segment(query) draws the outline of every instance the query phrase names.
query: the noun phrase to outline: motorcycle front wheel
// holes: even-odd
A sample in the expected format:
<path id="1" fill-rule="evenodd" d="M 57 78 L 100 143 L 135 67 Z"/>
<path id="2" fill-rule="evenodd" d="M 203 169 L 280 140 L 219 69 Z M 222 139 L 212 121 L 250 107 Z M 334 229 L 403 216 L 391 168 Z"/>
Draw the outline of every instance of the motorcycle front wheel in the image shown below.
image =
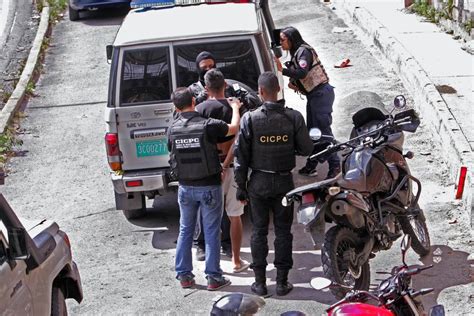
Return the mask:
<path id="1" fill-rule="evenodd" d="M 414 215 L 400 216 L 399 219 L 400 224 L 404 233 L 409 235 L 412 239 L 412 247 L 415 252 L 421 257 L 425 256 L 429 253 L 430 249 L 430 238 L 424 215 L 422 209 L 418 215 Z M 419 206 L 417 205 L 417 206 L 419 210 Z"/>
<path id="2" fill-rule="evenodd" d="M 368 261 L 361 266 L 356 268 L 357 272 L 350 268 L 350 260 L 347 255 L 353 250 L 357 254 L 363 246 L 363 241 L 355 232 L 347 228 L 339 226 L 334 226 L 326 233 L 325 240 L 322 251 L 322 256 L 323 272 L 326 277 L 339 284 L 345 285 L 357 290 L 368 290 L 370 283 L 370 266 Z M 341 287 L 333 287 L 329 289 L 337 299 L 342 299 L 349 290 Z"/>

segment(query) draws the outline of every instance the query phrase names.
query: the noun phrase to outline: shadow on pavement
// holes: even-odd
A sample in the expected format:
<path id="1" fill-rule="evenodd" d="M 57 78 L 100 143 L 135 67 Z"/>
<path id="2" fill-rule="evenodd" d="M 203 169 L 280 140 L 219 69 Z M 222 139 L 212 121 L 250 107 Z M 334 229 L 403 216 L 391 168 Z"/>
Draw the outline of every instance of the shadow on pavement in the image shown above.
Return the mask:
<path id="1" fill-rule="evenodd" d="M 168 192 L 163 195 L 155 198 L 152 207 L 147 207 L 146 214 L 142 217 L 136 219 L 130 220 L 130 223 L 136 226 L 135 232 L 153 232 L 152 245 L 155 249 L 172 249 L 176 248 L 176 241 L 179 231 L 179 209 L 177 201 L 177 197 L 175 192 Z"/>
<path id="2" fill-rule="evenodd" d="M 267 273 L 267 282 L 269 293 L 273 293 L 272 298 L 283 300 L 311 300 L 325 304 L 329 304 L 336 301 L 330 292 L 318 291 L 311 288 L 309 284 L 311 279 L 322 275 L 320 251 L 313 250 L 312 242 L 308 234 L 304 232 L 304 225 L 296 224 L 296 213 L 292 229 L 293 237 L 293 258 L 294 264 L 289 276 L 289 280 L 294 286 L 294 290 L 286 296 L 276 296 L 276 270 L 273 265 L 274 255 L 274 230 L 272 221 L 270 222 L 268 239 L 269 251 L 267 259 L 268 264 Z M 129 221 L 136 226 L 135 232 L 152 232 L 152 246 L 156 249 L 163 249 L 172 250 L 176 248 L 176 242 L 179 232 L 179 210 L 176 193 L 168 193 L 155 199 L 152 207 L 147 208 L 147 212 L 144 217 Z M 251 294 L 250 287 L 254 279 L 253 271 L 249 269 L 240 273 L 232 273 L 232 264 L 230 259 L 221 254 L 221 267 L 225 275 L 231 279 L 233 284 L 220 290 L 227 293 L 239 292 Z M 249 214 L 245 213 L 242 218 L 244 229 L 241 251 L 242 259 L 251 262 L 250 246 L 251 226 Z M 193 260 L 194 272 L 197 277 L 197 281 L 204 276 L 205 263 Z M 315 181 L 312 179 L 301 179 L 305 181 Z"/>
<path id="3" fill-rule="evenodd" d="M 473 278 L 474 275 L 470 265 L 474 265 L 474 260 L 468 260 L 469 253 L 455 250 L 445 245 L 432 245 L 430 254 L 425 257 L 420 259 L 424 265 L 434 264 L 433 268 L 424 271 L 419 275 L 414 277 L 413 286 L 415 289 L 428 288 L 434 288 L 434 292 L 422 298 L 425 309 L 428 310 L 433 306 L 439 304 L 438 299 L 440 292 L 450 287 L 468 284 L 474 281 Z"/>
<path id="4" fill-rule="evenodd" d="M 122 21 L 129 11 L 129 8 L 110 8 L 108 9 L 102 9 L 91 11 L 81 11 L 79 20 L 73 23 L 81 23 L 92 26 L 121 25 Z"/>

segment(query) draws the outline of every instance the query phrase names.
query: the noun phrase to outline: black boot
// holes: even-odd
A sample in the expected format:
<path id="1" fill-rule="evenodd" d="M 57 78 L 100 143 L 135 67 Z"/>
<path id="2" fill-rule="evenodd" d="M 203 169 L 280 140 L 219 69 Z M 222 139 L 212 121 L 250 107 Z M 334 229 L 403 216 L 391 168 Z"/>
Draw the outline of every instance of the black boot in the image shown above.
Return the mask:
<path id="1" fill-rule="evenodd" d="M 251 285 L 251 291 L 256 294 L 260 296 L 266 296 L 268 292 L 267 289 L 266 285 L 266 281 L 265 270 L 259 269 L 254 269 L 255 278 L 255 282 Z"/>
<path id="2" fill-rule="evenodd" d="M 289 270 L 285 270 L 277 269 L 277 276 L 276 281 L 277 279 L 276 294 L 279 296 L 283 296 L 288 294 L 293 289 L 293 285 L 292 284 L 288 282 L 288 274 Z"/>
<path id="3" fill-rule="evenodd" d="M 326 180 L 329 179 L 335 178 L 341 171 L 341 168 L 338 166 L 330 166 L 328 172 L 327 177 L 326 175 Z"/>

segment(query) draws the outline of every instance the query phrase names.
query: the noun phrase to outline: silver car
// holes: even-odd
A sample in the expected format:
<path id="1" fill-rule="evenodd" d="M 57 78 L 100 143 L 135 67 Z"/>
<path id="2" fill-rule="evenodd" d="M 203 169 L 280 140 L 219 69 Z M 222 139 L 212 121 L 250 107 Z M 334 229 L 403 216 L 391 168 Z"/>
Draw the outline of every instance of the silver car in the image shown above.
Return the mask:
<path id="1" fill-rule="evenodd" d="M 3 315 L 67 315 L 65 299 L 74 298 L 79 304 L 83 297 L 82 287 L 78 269 L 72 258 L 69 239 L 65 232 L 61 231 L 55 222 L 48 220 L 33 221 L 19 220 L 1 193 L 0 196 L 0 310 Z"/>

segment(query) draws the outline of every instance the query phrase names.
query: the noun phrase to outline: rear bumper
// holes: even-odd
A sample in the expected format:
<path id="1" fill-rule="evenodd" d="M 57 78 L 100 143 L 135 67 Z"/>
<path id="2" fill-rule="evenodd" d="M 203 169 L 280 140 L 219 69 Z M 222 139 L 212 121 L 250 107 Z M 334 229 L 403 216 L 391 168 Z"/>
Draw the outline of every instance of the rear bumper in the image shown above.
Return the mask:
<path id="1" fill-rule="evenodd" d="M 103 1 L 97 0 L 70 0 L 69 5 L 72 9 L 77 10 L 83 10 L 101 8 L 114 7 L 125 6 L 129 6 L 130 4 L 130 0 L 101 0 Z"/>
<path id="2" fill-rule="evenodd" d="M 111 173 L 111 176 L 114 187 L 115 192 L 119 194 L 123 194 L 133 192 L 143 192 L 161 190 L 167 190 L 169 183 L 169 168 L 161 168 L 159 169 L 155 169 L 136 171 L 125 171 L 122 175 L 118 175 L 114 173 Z M 139 180 L 143 181 L 141 186 L 127 187 L 127 181 L 137 181 Z"/>

